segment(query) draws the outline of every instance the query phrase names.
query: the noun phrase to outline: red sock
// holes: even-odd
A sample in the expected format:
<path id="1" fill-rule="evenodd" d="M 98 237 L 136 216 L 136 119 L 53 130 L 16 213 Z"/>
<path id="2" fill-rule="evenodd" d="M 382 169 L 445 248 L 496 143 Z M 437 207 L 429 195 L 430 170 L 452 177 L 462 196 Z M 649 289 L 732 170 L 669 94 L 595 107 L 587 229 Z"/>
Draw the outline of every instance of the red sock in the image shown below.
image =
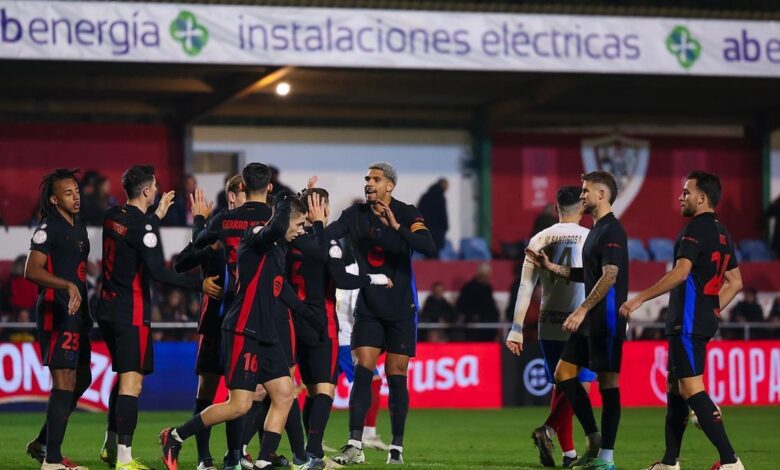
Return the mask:
<path id="1" fill-rule="evenodd" d="M 372 380 L 371 385 L 372 399 L 371 406 L 368 411 L 365 420 L 364 425 L 368 427 L 376 427 L 377 419 L 378 414 L 380 405 L 380 389 L 382 384 L 381 380 Z"/>
<path id="2" fill-rule="evenodd" d="M 554 389 L 553 394 L 550 413 L 545 425 L 549 426 L 554 429 L 558 438 L 562 451 L 575 450 L 573 439 L 573 408 L 564 393 Z"/>
<path id="3" fill-rule="evenodd" d="M 552 396 L 550 406 L 550 411 L 544 425 L 549 426 L 557 433 L 561 425 L 561 415 L 560 410 L 562 401 L 567 401 L 564 394 L 555 388 L 552 390 Z"/>
<path id="4" fill-rule="evenodd" d="M 557 435 L 562 451 L 566 452 L 571 450 L 575 450 L 575 446 L 573 436 L 573 419 L 574 413 L 569 401 L 565 399 L 563 407 L 566 409 L 566 414 L 562 417 Z"/>

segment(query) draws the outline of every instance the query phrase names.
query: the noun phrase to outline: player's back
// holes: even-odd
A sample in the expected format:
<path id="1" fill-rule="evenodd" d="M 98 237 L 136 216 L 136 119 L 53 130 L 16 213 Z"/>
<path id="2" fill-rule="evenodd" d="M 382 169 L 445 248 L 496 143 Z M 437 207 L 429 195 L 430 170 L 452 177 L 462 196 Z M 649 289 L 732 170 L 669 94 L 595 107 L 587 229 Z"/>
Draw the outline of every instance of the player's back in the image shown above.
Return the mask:
<path id="1" fill-rule="evenodd" d="M 103 249 L 102 264 L 102 290 L 97 315 L 99 320 L 112 322 L 140 324 L 139 322 L 145 319 L 143 304 L 149 302 L 149 282 L 143 271 L 142 255 L 139 249 L 138 241 L 157 244 L 156 235 L 153 242 L 150 237 L 143 241 L 144 232 L 152 233 L 151 219 L 134 206 L 114 206 L 105 214 L 102 236 Z"/>
<path id="2" fill-rule="evenodd" d="M 225 306 L 229 307 L 232 296 L 236 291 L 236 279 L 238 275 L 237 267 L 238 257 L 238 250 L 242 236 L 247 229 L 265 225 L 272 215 L 271 207 L 262 202 L 248 201 L 240 207 L 218 213 L 206 223 L 202 217 L 196 218 L 193 230 L 193 238 L 195 246 L 201 248 L 218 240 L 223 244 L 224 256 L 227 268 L 225 283 L 223 287 L 225 295 Z"/>
<path id="3" fill-rule="evenodd" d="M 582 267 L 582 248 L 590 230 L 577 224 L 571 223 L 557 223 L 534 236 L 528 246 L 535 251 L 543 250 L 551 261 L 560 265 L 577 268 Z M 584 301 L 584 285 L 558 277 L 547 271 L 543 271 L 540 276 L 542 291 L 541 309 L 549 311 L 571 313 Z"/>
<path id="4" fill-rule="evenodd" d="M 732 238 L 726 228 L 720 224 L 712 212 L 707 212 L 696 217 L 688 223 L 678 236 L 674 251 L 675 261 L 681 258 L 689 259 L 693 264 L 686 281 L 674 288 L 670 294 L 670 301 L 666 324 L 666 333 L 670 335 L 681 334 L 691 334 L 712 337 L 717 330 L 719 322 L 719 295 L 725 272 L 737 267 Z"/>
<path id="5" fill-rule="evenodd" d="M 282 289 L 284 281 L 284 251 L 276 244 L 267 245 L 258 240 L 262 227 L 256 226 L 245 232 L 237 252 L 237 265 L 238 275 L 236 296 L 229 308 L 222 325 L 223 329 L 251 337 L 266 343 L 274 343 L 278 341 L 274 319 L 277 306 L 277 299 Z"/>

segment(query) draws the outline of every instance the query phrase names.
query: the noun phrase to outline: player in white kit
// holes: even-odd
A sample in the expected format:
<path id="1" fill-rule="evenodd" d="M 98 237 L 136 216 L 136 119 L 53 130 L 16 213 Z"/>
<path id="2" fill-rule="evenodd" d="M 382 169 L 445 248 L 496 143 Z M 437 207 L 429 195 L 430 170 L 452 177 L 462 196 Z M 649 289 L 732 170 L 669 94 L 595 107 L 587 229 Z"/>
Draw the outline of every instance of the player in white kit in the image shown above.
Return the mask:
<path id="1" fill-rule="evenodd" d="M 523 323 L 537 280 L 541 280 L 542 294 L 538 330 L 539 343 L 544 356 L 548 382 L 554 383 L 554 371 L 569 334 L 563 328 L 564 321 L 584 300 L 584 284 L 571 281 L 558 277 L 547 271 L 540 271 L 528 259 L 524 262 L 514 312 L 513 325 L 505 344 L 518 357 L 523 350 Z M 582 215 L 583 207 L 580 197 L 581 188 L 574 186 L 565 186 L 558 189 L 556 209 L 559 215 L 559 222 L 535 235 L 530 241 L 528 248 L 536 252 L 544 251 L 551 260 L 560 265 L 574 267 L 582 267 L 582 249 L 589 230 L 579 225 Z M 563 453 L 563 466 L 567 467 L 577 459 L 573 438 L 573 409 L 563 393 L 554 388 L 549 415 L 544 424 L 534 430 L 531 437 L 539 450 L 541 463 L 547 467 L 555 467 L 553 437 L 557 434 Z M 583 367 L 578 378 L 585 384 L 595 380 L 596 374 Z"/>

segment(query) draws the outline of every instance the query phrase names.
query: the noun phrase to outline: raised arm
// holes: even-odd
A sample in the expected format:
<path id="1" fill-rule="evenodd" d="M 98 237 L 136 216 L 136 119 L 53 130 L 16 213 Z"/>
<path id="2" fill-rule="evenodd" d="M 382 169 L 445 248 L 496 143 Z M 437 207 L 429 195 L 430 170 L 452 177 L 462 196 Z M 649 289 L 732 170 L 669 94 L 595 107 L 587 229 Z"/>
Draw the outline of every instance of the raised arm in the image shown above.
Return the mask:
<path id="1" fill-rule="evenodd" d="M 384 231 L 378 240 L 382 246 L 396 253 L 402 253 L 406 251 L 410 248 L 427 256 L 431 257 L 435 257 L 437 253 L 437 249 L 430 233 L 425 225 L 423 217 L 415 208 L 411 208 L 411 221 L 407 226 L 399 222 L 390 206 L 380 201 L 375 204 L 378 206 L 380 220 L 389 227 L 393 231 Z"/>

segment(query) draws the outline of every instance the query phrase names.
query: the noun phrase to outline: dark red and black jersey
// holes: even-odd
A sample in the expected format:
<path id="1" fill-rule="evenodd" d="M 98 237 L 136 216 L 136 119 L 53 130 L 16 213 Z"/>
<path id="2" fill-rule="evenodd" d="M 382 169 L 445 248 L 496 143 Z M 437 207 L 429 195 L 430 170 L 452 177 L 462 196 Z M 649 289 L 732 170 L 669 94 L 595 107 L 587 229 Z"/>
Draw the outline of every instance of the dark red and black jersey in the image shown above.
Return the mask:
<path id="1" fill-rule="evenodd" d="M 201 249 L 196 249 L 191 242 L 176 257 L 174 268 L 177 272 L 186 272 L 199 266 L 204 277 L 219 276 L 217 283 L 225 288 L 227 276 L 226 271 L 227 269 L 223 250 L 214 250 L 211 245 Z M 226 309 L 221 301 L 210 298 L 205 294 L 201 295 L 201 305 L 198 326 L 198 333 L 213 338 L 218 338 L 222 331 L 221 326 L 224 315 Z"/>
<path id="2" fill-rule="evenodd" d="M 46 269 L 55 276 L 73 283 L 79 287 L 82 299 L 80 310 L 80 314 L 90 321 L 87 297 L 86 268 L 90 247 L 86 226 L 76 216 L 73 226 L 57 212 L 42 219 L 39 225 L 34 232 L 29 249 L 41 252 L 47 256 Z M 64 323 L 68 315 L 68 307 L 69 298 L 67 290 L 46 288 L 41 287 L 36 308 L 37 312 L 37 323 L 39 328 L 48 331 L 54 330 Z"/>
<path id="3" fill-rule="evenodd" d="M 160 221 L 156 215 L 146 215 L 134 205 L 112 207 L 106 214 L 103 225 L 103 250 L 102 265 L 103 283 L 97 310 L 97 318 L 102 321 L 131 324 L 138 326 L 151 323 L 151 298 L 150 285 L 152 280 L 166 284 L 201 291 L 201 280 L 189 278 L 166 268 L 159 231 Z"/>
<path id="4" fill-rule="evenodd" d="M 201 216 L 195 217 L 193 231 L 193 243 L 196 248 L 202 248 L 219 240 L 223 245 L 228 271 L 228 276 L 223 287 L 226 295 L 223 302 L 225 309 L 229 308 L 236 290 L 238 250 L 241 239 L 247 229 L 257 226 L 264 226 L 272 216 L 272 210 L 270 206 L 261 202 L 250 201 L 235 209 L 220 212 L 213 216 L 208 222 Z"/>
<path id="5" fill-rule="evenodd" d="M 276 243 L 284 234 L 282 230 L 281 236 L 270 238 L 266 227 L 258 225 L 247 230 L 241 240 L 238 250 L 238 276 L 237 283 L 238 289 L 234 300 L 230 306 L 222 325 L 223 329 L 255 338 L 260 342 L 269 343 L 278 342 L 274 318 L 277 307 L 278 299 L 284 285 L 284 273 L 285 253 L 282 247 Z"/>
<path id="6" fill-rule="evenodd" d="M 336 302 L 336 289 L 358 289 L 370 285 L 370 278 L 367 274 L 355 275 L 347 273 L 343 260 L 343 251 L 341 245 L 335 240 L 329 240 L 321 222 L 315 222 L 312 226 L 307 228 L 307 233 L 295 239 L 287 255 L 287 271 L 289 282 L 296 292 L 299 299 L 309 306 L 313 313 L 322 317 L 318 323 L 325 324 L 327 336 L 335 338 L 338 333 L 338 321 L 335 308 Z M 295 327 L 300 336 L 317 337 L 312 323 L 296 317 Z"/>
<path id="7" fill-rule="evenodd" d="M 723 283 L 725 272 L 738 267 L 731 237 L 726 228 L 717 221 L 714 213 L 710 212 L 699 215 L 687 224 L 677 238 L 674 250 L 675 263 L 680 257 L 690 260 L 693 266 L 686 280 L 671 291 L 666 323 L 666 335 L 699 335 L 712 338 L 718 329 L 720 309 L 719 293 Z"/>
<path id="8" fill-rule="evenodd" d="M 389 289 L 361 289 L 358 298 L 358 308 L 367 314 L 389 319 L 406 319 L 415 317 L 418 311 L 417 290 L 412 269 L 412 252 L 417 251 L 429 256 L 436 255 L 436 247 L 420 213 L 414 206 L 392 199 L 389 205 L 400 225 L 399 229 L 395 230 L 383 224 L 367 203 L 353 205 L 342 213 L 338 220 L 329 225 L 327 231 L 329 237 L 334 240 L 348 235 L 361 274 L 384 274 L 392 280 L 394 286 Z"/>
<path id="9" fill-rule="evenodd" d="M 586 297 L 590 293 L 603 274 L 603 266 L 608 265 L 617 266 L 618 272 L 615 284 L 610 288 L 605 297 L 589 311 L 577 332 L 582 335 L 596 337 L 625 337 L 626 331 L 626 319 L 619 315 L 619 307 L 627 300 L 629 276 L 628 267 L 627 235 L 622 225 L 613 213 L 609 213 L 598 220 L 586 238 L 582 255 L 583 273 Z"/>

